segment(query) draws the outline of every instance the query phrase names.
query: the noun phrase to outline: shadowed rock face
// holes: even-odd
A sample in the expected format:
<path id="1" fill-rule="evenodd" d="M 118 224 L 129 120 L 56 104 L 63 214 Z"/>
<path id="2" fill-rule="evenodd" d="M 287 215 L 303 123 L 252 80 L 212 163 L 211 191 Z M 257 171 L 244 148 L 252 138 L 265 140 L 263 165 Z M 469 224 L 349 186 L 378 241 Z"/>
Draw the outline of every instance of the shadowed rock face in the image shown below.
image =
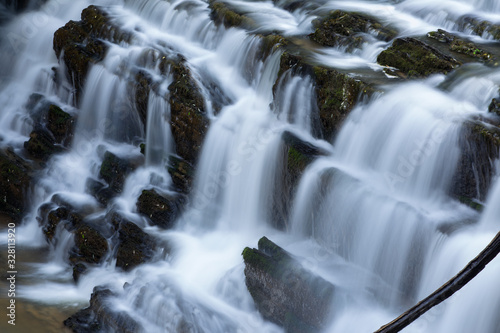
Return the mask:
<path id="1" fill-rule="evenodd" d="M 179 215 L 185 199 L 184 196 L 178 195 L 160 195 L 154 190 L 143 190 L 143 191 L 137 202 L 137 211 L 142 214 L 148 217 L 153 224 L 166 229 L 172 228 L 177 217 Z"/>
<path id="2" fill-rule="evenodd" d="M 154 253 L 155 244 L 151 236 L 150 236 L 134 223 L 127 221 L 121 221 L 118 232 L 119 234 L 119 243 L 116 258 L 117 256 L 116 266 L 121 268 L 126 271 L 128 271 L 145 262 L 150 260 L 153 257 Z"/>
<path id="3" fill-rule="evenodd" d="M 330 305 L 334 292 L 334 286 L 325 280 L 307 271 L 287 252 L 265 237 L 259 240 L 258 249 L 244 248 L 243 257 L 245 264 L 245 270 L 246 284 L 258 310 L 265 318 L 284 327 L 287 332 L 317 332 L 324 328 L 330 313 Z"/>
<path id="4" fill-rule="evenodd" d="M 395 73 L 406 78 L 414 78 L 425 77 L 435 73 L 442 73 L 446 74 L 462 64 L 453 58 L 442 53 L 436 49 L 414 38 L 407 37 L 405 38 L 399 38 L 394 41 L 391 47 L 381 52 L 377 59 L 379 64 L 396 68 L 398 71 Z"/>

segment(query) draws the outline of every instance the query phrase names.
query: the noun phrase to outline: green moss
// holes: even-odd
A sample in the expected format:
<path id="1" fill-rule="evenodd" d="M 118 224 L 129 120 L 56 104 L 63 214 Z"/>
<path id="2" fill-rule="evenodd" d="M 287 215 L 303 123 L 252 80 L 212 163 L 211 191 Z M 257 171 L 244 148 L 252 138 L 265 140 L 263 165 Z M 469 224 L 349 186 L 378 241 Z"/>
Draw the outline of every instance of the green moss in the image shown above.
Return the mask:
<path id="1" fill-rule="evenodd" d="M 458 196 L 460 197 L 458 198 L 460 202 L 479 212 L 482 212 L 484 208 L 484 206 L 476 201 L 470 198 L 462 196 Z"/>
<path id="2" fill-rule="evenodd" d="M 236 12 L 232 9 L 228 7 L 228 5 L 222 2 L 215 1 L 211 1 L 209 5 L 211 9 L 211 17 L 214 22 L 219 25 L 222 24 L 227 28 L 233 27 L 250 28 L 254 27 L 255 23 L 249 18 Z"/>
<path id="3" fill-rule="evenodd" d="M 288 43 L 286 39 L 282 36 L 280 35 L 272 34 L 265 36 L 261 36 L 262 40 L 261 53 L 260 58 L 264 59 L 274 52 L 283 47 L 288 45 Z"/>

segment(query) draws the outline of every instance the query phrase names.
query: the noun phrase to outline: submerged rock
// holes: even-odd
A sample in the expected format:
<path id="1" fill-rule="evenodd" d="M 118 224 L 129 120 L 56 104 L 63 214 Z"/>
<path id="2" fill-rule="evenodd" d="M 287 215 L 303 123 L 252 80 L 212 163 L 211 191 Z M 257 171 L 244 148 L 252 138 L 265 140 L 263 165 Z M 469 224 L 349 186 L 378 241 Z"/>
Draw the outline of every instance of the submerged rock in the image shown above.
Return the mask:
<path id="1" fill-rule="evenodd" d="M 258 310 L 267 319 L 284 327 L 286 332 L 318 332 L 325 328 L 331 311 L 331 303 L 334 292 L 334 285 L 306 270 L 287 252 L 265 237 L 259 239 L 258 249 L 244 248 L 243 257 L 245 264 L 245 270 L 246 284 Z"/>
<path id="2" fill-rule="evenodd" d="M 137 211 L 150 219 L 151 223 L 165 229 L 169 229 L 173 227 L 176 219 L 179 215 L 185 199 L 183 195 L 167 195 L 165 194 L 161 195 L 154 190 L 143 190 L 137 202 Z"/>
<path id="3" fill-rule="evenodd" d="M 453 180 L 451 191 L 452 195 L 458 198 L 462 201 L 472 201 L 477 200 L 484 202 L 496 172 L 494 162 L 500 155 L 500 128 L 477 121 L 469 121 L 464 123 L 460 134 L 459 145 L 461 150 L 461 154 Z"/>
<path id="4" fill-rule="evenodd" d="M 457 60 L 440 52 L 436 49 L 416 39 L 409 37 L 404 38 L 399 38 L 394 41 L 391 47 L 381 52 L 377 58 L 377 62 L 382 65 L 397 68 L 396 74 L 405 78 L 416 78 L 425 77 L 435 73 L 442 73 L 446 74 L 462 64 Z"/>
<path id="5" fill-rule="evenodd" d="M 323 18 L 314 22 L 315 29 L 314 33 L 310 34 L 309 38 L 315 42 L 323 46 L 334 47 L 346 47 L 350 53 L 353 49 L 358 48 L 366 41 L 366 34 L 372 34 L 377 38 L 384 41 L 389 41 L 396 37 L 397 30 L 384 26 L 374 18 L 364 14 L 358 13 L 353 13 L 337 10 Z"/>
<path id="6" fill-rule="evenodd" d="M 30 166 L 21 158 L 12 151 L 10 150 L 0 151 L 0 215 L 5 215 L 14 220 L 15 221 L 19 221 L 27 208 L 27 206 L 29 199 L 27 196 L 29 192 L 30 184 L 32 179 Z"/>

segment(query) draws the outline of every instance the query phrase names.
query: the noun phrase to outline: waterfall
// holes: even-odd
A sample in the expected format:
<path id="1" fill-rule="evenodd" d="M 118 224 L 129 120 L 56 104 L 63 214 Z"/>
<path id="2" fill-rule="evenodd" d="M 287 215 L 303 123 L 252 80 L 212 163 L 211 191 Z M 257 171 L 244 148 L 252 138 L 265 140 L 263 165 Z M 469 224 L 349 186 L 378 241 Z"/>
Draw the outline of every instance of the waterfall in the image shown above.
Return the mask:
<path id="1" fill-rule="evenodd" d="M 498 175 L 499 122 L 492 99 L 499 98 L 498 40 L 493 41 L 500 17 L 500 2 L 484 0 L 413 1 L 353 1 L 135 0 L 46 0 L 15 12 L 14 1 L 0 6 L 0 46 L 0 169 L 5 158 L 30 177 L 30 185 L 22 189 L 25 205 L 17 215 L 0 205 L 0 248 L 8 247 L 7 223 L 15 221 L 19 274 L 16 307 L 37 305 L 37 315 L 23 324 L 27 332 L 46 326 L 45 332 L 55 331 L 42 316 L 46 308 L 64 319 L 88 305 L 92 292 L 109 331 L 160 332 L 291 332 L 290 323 L 273 319 L 249 290 L 242 254 L 244 247 L 255 247 L 263 235 L 290 253 L 308 272 L 335 286 L 330 315 L 322 325 L 324 332 L 372 332 L 393 319 L 450 279 L 484 248 L 498 231 L 500 190 Z M 500 293 L 496 287 L 500 264 L 497 258 L 458 293 L 422 316 L 402 332 L 499 332 Z M 377 63 L 379 54 L 391 46 L 395 38 L 414 37 L 446 53 L 449 45 L 427 38 L 427 33 L 442 28 L 471 43 L 473 56 L 489 51 L 494 59 L 469 59 L 451 72 L 410 79 L 411 75 Z M 311 39 L 321 19 L 337 10 L 368 16 L 369 28 L 348 38 L 357 38 L 353 47 L 319 45 Z M 75 38 L 58 54 L 54 34 L 59 28 L 63 38 Z M 99 241 L 105 253 L 86 256 L 86 242 Z M 394 39 L 377 36 L 378 26 L 394 29 Z M 11 332 L 5 321 L 0 324 L 0 331 Z M 289 313 L 294 326 L 301 321 Z M 10 183 L 4 190 L 17 193 Z M 67 132 L 58 133 L 68 120 Z M 9 167 L 5 179 L 15 172 Z"/>

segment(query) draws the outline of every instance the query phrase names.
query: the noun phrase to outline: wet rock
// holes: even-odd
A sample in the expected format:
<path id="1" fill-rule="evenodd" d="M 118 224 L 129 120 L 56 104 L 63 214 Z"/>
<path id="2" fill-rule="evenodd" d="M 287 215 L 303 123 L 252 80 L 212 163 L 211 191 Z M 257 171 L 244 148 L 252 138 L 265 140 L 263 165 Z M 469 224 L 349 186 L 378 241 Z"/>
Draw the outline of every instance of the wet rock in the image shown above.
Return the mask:
<path id="1" fill-rule="evenodd" d="M 183 195 L 167 195 L 165 194 L 161 195 L 154 190 L 143 190 L 137 202 L 137 211 L 142 214 L 148 217 L 153 224 L 165 229 L 169 229 L 173 227 L 176 219 L 179 215 L 185 199 Z"/>
<path id="2" fill-rule="evenodd" d="M 27 208 L 29 199 L 28 197 L 31 180 L 31 167 L 21 158 L 11 150 L 0 151 L 0 214 L 8 216 L 15 221 L 19 221 Z"/>
<path id="3" fill-rule="evenodd" d="M 93 264 L 101 263 L 104 259 L 107 253 L 109 248 L 107 240 L 95 229 L 88 225 L 82 225 L 76 230 L 74 238 L 75 245 L 70 256 L 70 261 L 74 263 L 83 262 Z"/>
<path id="4" fill-rule="evenodd" d="M 380 53 L 377 59 L 378 63 L 384 66 L 389 66 L 397 69 L 396 74 L 404 78 L 419 78 L 428 76 L 435 73 L 442 73 L 446 74 L 462 64 L 453 58 L 442 53 L 436 49 L 416 39 L 409 37 L 396 39 L 393 43 L 392 46 Z"/>
<path id="5" fill-rule="evenodd" d="M 499 116 L 500 116 L 500 99 L 498 98 L 494 98 L 490 104 L 488 108 L 488 111 L 492 113 L 494 113 Z"/>
<path id="6" fill-rule="evenodd" d="M 147 124 L 147 115 L 149 95 L 152 83 L 152 79 L 148 74 L 143 71 L 136 72 L 134 83 L 135 99 L 135 105 L 143 124 Z"/>
<path id="7" fill-rule="evenodd" d="M 466 15 L 460 18 L 457 23 L 460 30 L 463 31 L 470 31 L 474 34 L 483 37 L 490 37 L 495 40 L 500 40 L 500 24 L 495 24 L 489 21 L 485 20 L 481 20 L 480 18 Z"/>
<path id="8" fill-rule="evenodd" d="M 499 158 L 500 144 L 500 128 L 477 121 L 469 121 L 464 123 L 460 134 L 459 145 L 461 150 L 461 154 L 453 180 L 451 191 L 452 195 L 462 200 L 477 200 L 484 202 L 496 172 L 495 171 L 494 161 Z"/>
<path id="9" fill-rule="evenodd" d="M 99 174 L 102 179 L 106 181 L 109 185 L 110 189 L 117 194 L 122 192 L 126 177 L 131 172 L 135 169 L 140 162 L 138 160 L 135 164 L 134 161 L 119 157 L 107 150 L 104 155 Z"/>
<path id="10" fill-rule="evenodd" d="M 77 282 L 78 282 L 82 274 L 83 274 L 87 271 L 87 267 L 85 264 L 81 263 L 77 263 L 77 264 L 73 266 L 73 271 L 72 276 L 74 281 Z"/>
<path id="11" fill-rule="evenodd" d="M 53 46 L 55 52 L 58 59 L 63 53 L 63 61 L 65 65 L 69 82 L 73 83 L 76 90 L 77 101 L 79 100 L 85 81 L 90 64 L 99 62 L 103 59 L 107 49 L 107 45 L 101 40 L 105 40 L 116 43 L 125 42 L 130 42 L 132 36 L 113 24 L 105 12 L 97 6 L 92 5 L 82 11 L 80 22 L 70 21 L 63 27 L 57 30 L 54 35 Z"/>
<path id="12" fill-rule="evenodd" d="M 366 34 L 371 34 L 380 40 L 389 41 L 396 37 L 397 31 L 391 28 L 385 27 L 374 18 L 364 14 L 348 12 L 337 10 L 328 15 L 327 17 L 313 22 L 315 29 L 314 33 L 310 34 L 309 38 L 322 46 L 335 47 L 346 47 L 348 52 L 352 52 L 355 48 L 359 48 L 366 40 Z"/>
<path id="13" fill-rule="evenodd" d="M 209 8 L 211 9 L 210 18 L 218 25 L 223 25 L 227 28 L 234 27 L 247 28 L 251 28 L 256 26 L 254 21 L 248 17 L 237 12 L 228 4 L 220 1 L 216 1 L 212 0 L 209 4 Z"/>
<path id="14" fill-rule="evenodd" d="M 76 333 L 107 332 L 117 332 L 130 333 L 142 331 L 144 329 L 125 312 L 111 309 L 108 300 L 115 295 L 108 289 L 99 286 L 94 288 L 90 301 L 90 306 L 79 311 L 64 321 L 64 325 Z"/>
<path id="15" fill-rule="evenodd" d="M 169 158 L 168 171 L 171 177 L 174 184 L 179 191 L 186 194 L 190 192 L 195 171 L 192 165 L 186 161 L 176 156 L 171 155 Z"/>
<path id="16" fill-rule="evenodd" d="M 300 57 L 293 55 L 288 52 L 284 52 L 281 58 L 277 82 L 279 82 L 279 78 L 287 71 L 291 70 L 295 75 L 309 75 L 314 79 L 315 85 L 316 100 L 319 111 L 320 127 L 321 136 L 329 141 L 336 135 L 346 117 L 361 99 L 372 94 L 375 90 L 364 82 L 353 78 L 348 75 L 332 69 L 308 64 Z M 277 89 L 275 84 L 274 89 Z"/>
<path id="17" fill-rule="evenodd" d="M 57 228 L 61 221 L 68 220 L 69 214 L 70 214 L 69 210 L 65 207 L 58 207 L 58 208 L 50 211 L 47 216 L 46 221 L 43 225 L 42 230 L 46 238 L 51 243 L 56 233 Z"/>
<path id="18" fill-rule="evenodd" d="M 246 285 L 255 302 L 257 308 L 264 318 L 284 327 L 286 332 L 318 332 L 325 328 L 330 312 L 330 306 L 334 292 L 334 285 L 306 270 L 287 252 L 265 237 L 259 240 L 258 249 L 244 248 L 243 257 L 245 264 Z"/>
<path id="19" fill-rule="evenodd" d="M 479 46 L 474 43 L 447 32 L 441 29 L 436 30 L 438 31 L 432 31 L 427 34 L 428 37 L 439 41 L 448 45 L 450 51 L 466 55 L 470 57 L 481 61 L 486 62 L 494 61 L 493 55 Z"/>
<path id="20" fill-rule="evenodd" d="M 24 143 L 24 147 L 31 156 L 38 159 L 45 160 L 49 160 L 50 156 L 63 150 L 61 146 L 57 146 L 55 140 L 49 131 L 43 128 L 38 128 L 31 132 L 30 137 L 28 141 Z"/>
<path id="21" fill-rule="evenodd" d="M 98 202 L 105 206 L 108 204 L 111 199 L 118 194 L 109 186 L 95 179 L 89 178 L 86 183 L 86 191 L 97 199 Z"/>
<path id="22" fill-rule="evenodd" d="M 126 271 L 128 271 L 143 263 L 151 260 L 154 255 L 155 243 L 152 237 L 146 233 L 134 223 L 127 221 L 121 221 L 119 228 L 119 243 L 116 257 L 117 259 L 116 266 Z"/>
<path id="23" fill-rule="evenodd" d="M 160 70 L 165 73 L 170 70 L 173 75 L 173 81 L 168 88 L 170 92 L 171 120 L 171 129 L 175 144 L 177 154 L 182 158 L 191 164 L 195 166 L 203 141 L 208 130 L 209 122 L 204 109 L 204 101 L 199 89 L 195 81 L 192 77 L 191 73 L 184 60 L 173 60 L 165 57 L 160 65 Z"/>

